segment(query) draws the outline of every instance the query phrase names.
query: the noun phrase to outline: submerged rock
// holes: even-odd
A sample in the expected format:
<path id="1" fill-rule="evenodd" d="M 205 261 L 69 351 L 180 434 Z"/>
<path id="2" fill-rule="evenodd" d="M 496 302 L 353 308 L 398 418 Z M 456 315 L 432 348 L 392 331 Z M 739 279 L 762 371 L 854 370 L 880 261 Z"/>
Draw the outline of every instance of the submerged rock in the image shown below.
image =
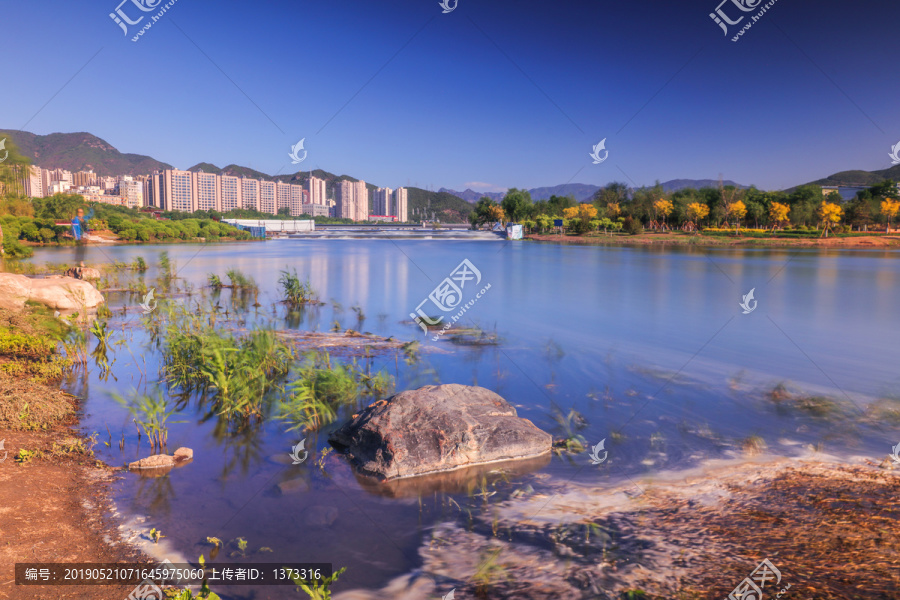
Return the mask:
<path id="1" fill-rule="evenodd" d="M 385 480 L 442 472 L 489 463 L 537 457 L 551 452 L 552 436 L 540 430 L 528 420 L 517 416 L 516 409 L 499 395 L 485 388 L 455 384 L 445 384 L 406 391 L 369 405 L 328 438 L 331 444 L 348 455 L 360 472 Z"/>
<path id="2" fill-rule="evenodd" d="M 23 308 L 26 301 L 30 300 L 47 306 L 52 309 L 69 310 L 93 309 L 104 302 L 103 295 L 89 282 L 69 277 L 30 278 L 23 275 L 8 273 L 0 273 L 0 308 L 19 310 Z"/>

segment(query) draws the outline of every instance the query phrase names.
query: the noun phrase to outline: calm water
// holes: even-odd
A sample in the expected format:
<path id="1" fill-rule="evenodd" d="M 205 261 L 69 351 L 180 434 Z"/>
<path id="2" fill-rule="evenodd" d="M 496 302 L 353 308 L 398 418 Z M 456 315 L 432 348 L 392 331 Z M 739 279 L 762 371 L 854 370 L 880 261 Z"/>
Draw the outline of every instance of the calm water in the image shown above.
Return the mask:
<path id="1" fill-rule="evenodd" d="M 391 354 L 373 358 L 373 367 L 389 370 L 400 390 L 438 382 L 482 385 L 504 396 L 538 426 L 561 437 L 565 431 L 553 414 L 574 409 L 584 416 L 572 423 L 591 445 L 605 438 L 610 460 L 600 467 L 585 468 L 587 454 L 554 458 L 537 470 L 497 483 L 498 498 L 527 483 L 539 488 L 543 475 L 608 486 L 738 451 L 748 436 L 761 436 L 774 454 L 795 452 L 795 442 L 816 445 L 828 453 L 885 455 L 896 441 L 896 426 L 861 413 L 871 402 L 897 400 L 900 341 L 900 252 L 868 251 L 669 249 L 578 247 L 490 241 L 290 240 L 263 243 L 90 248 L 87 262 L 130 261 L 141 255 L 152 265 L 163 249 L 176 261 L 178 275 L 202 287 L 208 274 L 238 268 L 259 282 L 261 307 L 255 319 L 281 328 L 330 330 L 333 324 L 426 344 L 420 363 L 408 365 Z M 156 480 L 129 474 L 116 486 L 119 508 L 126 515 L 148 517 L 144 526 L 160 528 L 169 547 L 193 560 L 210 551 L 206 536 L 248 539 L 248 562 L 331 562 L 349 569 L 335 590 L 376 587 L 417 565 L 417 548 L 436 522 L 460 517 L 446 498 L 479 511 L 483 504 L 457 488 L 382 491 L 359 482 L 339 456 L 329 455 L 324 473 L 314 464 L 337 422 L 309 439 L 310 458 L 300 467 L 282 464 L 297 436 L 276 423 L 237 437 L 218 430 L 190 405 L 170 429 L 169 449 L 187 445 L 195 450 L 194 462 Z M 114 348 L 113 380 L 100 381 L 96 370 L 69 383 L 72 391 L 86 396 L 84 429 L 112 434 L 111 449 L 100 443 L 98 453 L 112 465 L 147 454 L 146 444 L 138 451 L 134 425 L 110 395 L 156 380 L 160 359 L 139 325 L 138 311 L 110 319 L 127 346 Z M 408 315 L 466 258 L 481 272 L 481 283 L 462 289 L 464 302 L 489 283 L 491 288 L 470 307 L 461 322 L 499 333 L 499 346 L 463 346 L 425 336 Z M 308 277 L 326 304 L 285 322 L 276 289 L 279 270 L 287 266 Z M 830 397 L 837 405 L 837 415 L 818 415 L 776 407 L 765 393 L 780 383 L 805 394 Z M 226 598 L 276 598 L 284 588 L 240 589 L 224 588 Z M 39 251 L 35 262 L 71 262 L 71 250 Z M 739 303 L 754 288 L 755 311 L 744 315 Z M 291 480 L 297 491 L 281 495 L 275 485 Z M 112 294 L 111 304 L 137 303 L 131 296 Z M 367 317 L 360 325 L 353 307 L 359 306 Z M 123 430 L 127 439 L 124 454 L 117 446 Z M 425 313 L 435 317 L 440 312 L 426 303 Z"/>

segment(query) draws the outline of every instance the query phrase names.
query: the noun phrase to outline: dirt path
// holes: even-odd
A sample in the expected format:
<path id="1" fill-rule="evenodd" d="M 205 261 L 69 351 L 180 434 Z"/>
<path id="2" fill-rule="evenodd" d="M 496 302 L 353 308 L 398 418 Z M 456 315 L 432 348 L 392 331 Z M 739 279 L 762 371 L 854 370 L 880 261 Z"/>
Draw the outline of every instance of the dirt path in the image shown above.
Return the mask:
<path id="1" fill-rule="evenodd" d="M 17 586 L 14 582 L 14 564 L 18 562 L 144 562 L 141 556 L 121 542 L 109 542 L 119 539 L 117 527 L 105 516 L 109 514 L 106 496 L 111 475 L 106 468 L 95 468 L 93 458 L 83 455 L 29 460 L 26 464 L 17 463 L 15 457 L 20 448 L 52 452 L 54 442 L 58 445 L 73 435 L 67 428 L 61 427 L 49 432 L 24 432 L 0 431 L 8 456 L 0 465 L 0 594 L 1 599 L 41 600 L 63 598 L 124 600 L 134 586 Z"/>

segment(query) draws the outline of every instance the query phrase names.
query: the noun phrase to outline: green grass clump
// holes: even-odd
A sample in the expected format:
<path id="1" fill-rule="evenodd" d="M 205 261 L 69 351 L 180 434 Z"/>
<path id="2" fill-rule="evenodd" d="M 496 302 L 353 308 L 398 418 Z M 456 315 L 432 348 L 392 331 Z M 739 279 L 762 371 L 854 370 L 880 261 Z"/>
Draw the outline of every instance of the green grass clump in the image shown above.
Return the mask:
<path id="1" fill-rule="evenodd" d="M 230 282 L 231 287 L 233 288 L 245 290 L 254 290 L 259 288 L 256 283 L 251 277 L 247 276 L 237 269 L 231 269 L 225 273 Z"/>
<path id="2" fill-rule="evenodd" d="M 283 270 L 278 282 L 282 289 L 283 298 L 285 303 L 295 306 L 317 301 L 317 295 L 308 279 L 304 282 L 301 282 L 295 270 L 289 271 Z"/>

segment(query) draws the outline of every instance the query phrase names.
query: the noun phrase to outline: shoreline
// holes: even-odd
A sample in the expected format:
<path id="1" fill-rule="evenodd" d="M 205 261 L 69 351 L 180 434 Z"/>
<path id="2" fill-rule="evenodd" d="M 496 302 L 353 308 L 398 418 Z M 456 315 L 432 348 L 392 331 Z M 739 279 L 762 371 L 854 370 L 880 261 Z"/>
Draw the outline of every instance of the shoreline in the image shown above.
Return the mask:
<path id="1" fill-rule="evenodd" d="M 708 236 L 679 233 L 644 233 L 636 235 L 597 235 L 583 236 L 531 234 L 524 238 L 529 241 L 548 243 L 583 245 L 642 246 L 716 247 L 755 248 L 816 248 L 839 249 L 900 249 L 900 236 L 877 235 L 845 237 L 815 238 L 782 238 L 770 237 L 766 238 L 744 237 Z"/>

